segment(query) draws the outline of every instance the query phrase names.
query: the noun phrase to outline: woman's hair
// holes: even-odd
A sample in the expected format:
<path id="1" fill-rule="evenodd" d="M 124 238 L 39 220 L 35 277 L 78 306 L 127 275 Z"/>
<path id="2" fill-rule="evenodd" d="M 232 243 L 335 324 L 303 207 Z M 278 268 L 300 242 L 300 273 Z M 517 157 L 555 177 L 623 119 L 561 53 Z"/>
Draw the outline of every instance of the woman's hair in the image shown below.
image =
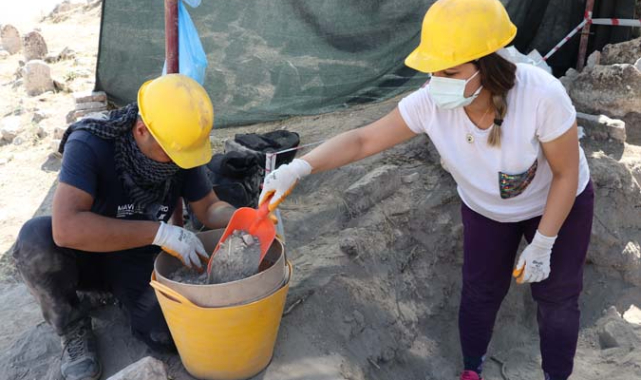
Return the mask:
<path id="1" fill-rule="evenodd" d="M 494 124 L 488 138 L 488 145 L 499 147 L 501 138 L 501 126 L 507 111 L 507 92 L 514 87 L 516 76 L 516 65 L 505 59 L 496 53 L 492 53 L 473 62 L 479 69 L 481 76 L 481 83 L 486 90 L 490 91 L 495 109 L 495 115 Z"/>

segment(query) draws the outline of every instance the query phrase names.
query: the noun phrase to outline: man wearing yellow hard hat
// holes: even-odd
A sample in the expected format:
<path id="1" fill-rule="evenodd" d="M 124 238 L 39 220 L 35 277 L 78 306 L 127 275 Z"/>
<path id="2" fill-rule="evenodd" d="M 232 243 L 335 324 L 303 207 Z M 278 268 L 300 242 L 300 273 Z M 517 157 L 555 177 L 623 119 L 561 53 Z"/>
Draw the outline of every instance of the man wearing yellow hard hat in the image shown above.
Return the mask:
<path id="1" fill-rule="evenodd" d="M 594 193 L 586 159 L 578 141 L 575 110 L 560 81 L 533 65 L 511 63 L 496 53 L 515 39 L 516 29 L 499 0 L 438 0 L 426 13 L 422 27 L 421 44 L 405 60 L 407 66 L 432 75 L 429 85 L 404 98 L 390 114 L 371 124 L 336 136 L 302 157 L 282 166 L 267 176 L 260 198 L 260 203 L 268 201 L 272 211 L 290 193 L 298 181 L 309 174 L 333 169 L 378 153 L 420 134 L 427 134 L 456 182 L 462 203 L 464 258 L 459 324 L 461 345 L 464 361 L 460 380 L 479 380 L 497 313 L 514 275 L 519 283 L 530 283 L 532 295 L 538 306 L 537 315 L 540 336 L 543 373 L 541 379 L 566 380 L 572 372 L 579 330 L 579 298 L 582 288 L 583 267 L 590 239 L 594 202 Z M 524 236 L 528 246 L 517 256 L 519 244 Z"/>
<path id="2" fill-rule="evenodd" d="M 179 258 L 186 266 L 203 268 L 209 255 L 192 232 L 180 227 L 166 224 L 181 196 L 188 202 L 199 220 L 209 228 L 222 228 L 227 224 L 235 208 L 216 198 L 203 167 L 212 156 L 209 137 L 213 125 L 214 113 L 210 99 L 203 87 L 189 77 L 178 74 L 169 74 L 143 84 L 138 91 L 138 102 L 111 112 L 107 119 L 85 119 L 69 126 L 59 147 L 63 157 L 58 186 L 54 195 L 52 216 L 34 218 L 22 226 L 14 252 L 17 268 L 41 307 L 45 320 L 53 326 L 62 339 L 63 351 L 61 366 L 62 375 L 68 380 L 98 379 L 102 373 L 87 308 L 79 300 L 75 291 L 85 289 L 102 289 L 111 291 L 127 310 L 134 334 L 155 350 L 174 350 L 172 339 L 154 294 L 149 285 L 154 255 L 161 248 Z"/>

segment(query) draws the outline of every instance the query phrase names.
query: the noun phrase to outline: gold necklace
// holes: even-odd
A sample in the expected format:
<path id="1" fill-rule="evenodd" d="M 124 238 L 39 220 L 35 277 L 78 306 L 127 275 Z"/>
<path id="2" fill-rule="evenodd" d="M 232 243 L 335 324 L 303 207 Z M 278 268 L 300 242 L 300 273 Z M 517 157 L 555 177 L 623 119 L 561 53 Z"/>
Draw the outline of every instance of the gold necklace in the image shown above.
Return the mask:
<path id="1" fill-rule="evenodd" d="M 484 120 L 488 113 L 491 108 L 491 106 L 489 106 L 486 110 L 479 122 L 475 124 L 477 128 L 482 129 L 480 126 Z M 468 132 L 466 135 L 466 141 L 469 143 L 473 143 L 474 141 L 474 136 L 470 133 Z"/>

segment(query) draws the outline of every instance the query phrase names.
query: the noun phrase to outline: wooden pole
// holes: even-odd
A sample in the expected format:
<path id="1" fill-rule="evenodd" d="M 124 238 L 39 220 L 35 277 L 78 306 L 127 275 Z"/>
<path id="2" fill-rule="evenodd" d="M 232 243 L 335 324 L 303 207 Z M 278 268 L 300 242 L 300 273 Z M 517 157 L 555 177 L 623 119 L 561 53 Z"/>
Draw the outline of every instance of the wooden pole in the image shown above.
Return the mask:
<path id="1" fill-rule="evenodd" d="M 178 33 L 178 0 L 165 0 L 165 47 L 167 67 L 167 73 L 179 73 Z"/>
<path id="2" fill-rule="evenodd" d="M 588 22 L 584 27 L 581 36 L 577 64 L 577 70 L 582 71 L 584 67 L 586 62 L 586 58 L 591 22 Z M 595 0 L 587 0 L 585 13 L 584 17 L 587 18 L 589 17 L 591 20 L 593 11 Z"/>
<path id="3" fill-rule="evenodd" d="M 165 0 L 165 50 L 166 68 L 167 74 L 175 73 L 179 73 L 179 61 L 178 38 L 178 0 Z M 182 198 L 179 198 L 171 218 L 172 224 L 179 226 L 183 226 L 183 203 Z"/>

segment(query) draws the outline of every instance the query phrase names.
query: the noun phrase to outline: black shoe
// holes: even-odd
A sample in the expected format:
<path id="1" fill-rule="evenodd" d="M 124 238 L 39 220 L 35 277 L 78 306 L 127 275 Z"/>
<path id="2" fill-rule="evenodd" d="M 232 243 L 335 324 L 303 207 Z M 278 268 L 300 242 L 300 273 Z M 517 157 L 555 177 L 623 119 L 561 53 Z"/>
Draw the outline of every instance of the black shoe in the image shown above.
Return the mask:
<path id="1" fill-rule="evenodd" d="M 170 354 L 177 353 L 177 349 L 170 333 L 165 331 L 157 332 L 143 333 L 134 331 L 134 336 L 142 341 L 151 349 L 155 352 L 162 354 Z"/>
<path id="2" fill-rule="evenodd" d="M 67 333 L 62 336 L 63 353 L 61 363 L 61 372 L 65 380 L 98 380 L 103 371 L 98 356 L 96 339 L 91 327 L 91 321 L 89 317 L 76 322 L 71 326 Z"/>

